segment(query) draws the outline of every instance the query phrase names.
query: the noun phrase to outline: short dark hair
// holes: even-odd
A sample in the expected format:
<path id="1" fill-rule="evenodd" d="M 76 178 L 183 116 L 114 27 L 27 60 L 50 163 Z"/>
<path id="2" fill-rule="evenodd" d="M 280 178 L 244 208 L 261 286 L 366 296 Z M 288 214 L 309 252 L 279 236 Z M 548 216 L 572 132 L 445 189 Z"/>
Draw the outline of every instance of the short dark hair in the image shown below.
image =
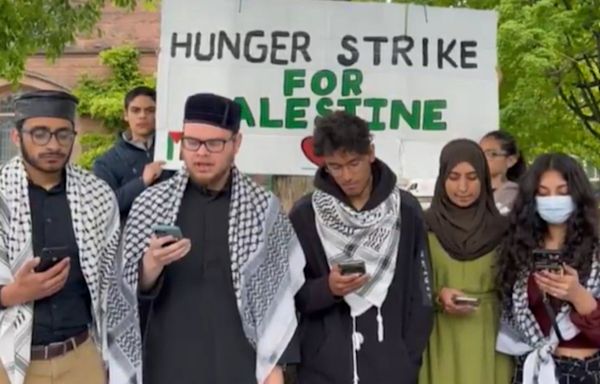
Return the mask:
<path id="1" fill-rule="evenodd" d="M 136 97 L 141 96 L 146 96 L 150 98 L 156 103 L 156 92 L 153 88 L 146 86 L 139 86 L 130 90 L 126 95 L 124 99 L 124 106 L 127 110 L 130 104 Z"/>
<path id="2" fill-rule="evenodd" d="M 371 147 L 372 137 L 369 131 L 369 127 L 367 122 L 359 117 L 341 110 L 337 110 L 323 117 L 317 117 L 315 120 L 315 127 L 313 135 L 314 143 L 314 151 L 317 156 L 329 155 L 339 150 L 361 154 L 365 154 L 369 153 Z"/>
<path id="3" fill-rule="evenodd" d="M 21 132 L 23 128 L 25 120 L 17 120 L 15 123 L 15 127 L 17 131 Z"/>

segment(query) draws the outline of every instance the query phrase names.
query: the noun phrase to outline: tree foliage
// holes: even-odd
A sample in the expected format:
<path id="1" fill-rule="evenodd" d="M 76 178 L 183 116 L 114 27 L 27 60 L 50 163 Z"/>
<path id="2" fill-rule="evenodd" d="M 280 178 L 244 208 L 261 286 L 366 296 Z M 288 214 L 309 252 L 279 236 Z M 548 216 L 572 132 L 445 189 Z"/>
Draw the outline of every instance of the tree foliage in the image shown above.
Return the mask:
<path id="1" fill-rule="evenodd" d="M 79 164 L 90 169 L 94 160 L 109 149 L 115 140 L 117 132 L 121 131 L 125 126 L 123 119 L 123 101 L 126 93 L 133 88 L 140 85 L 146 85 L 154 87 L 155 81 L 152 76 L 146 76 L 141 73 L 138 66 L 139 52 L 134 47 L 124 46 L 107 50 L 100 53 L 101 62 L 110 69 L 110 75 L 103 79 L 96 79 L 83 75 L 73 93 L 81 100 L 78 107 L 79 114 L 100 121 L 109 132 L 108 134 L 89 133 L 82 136 L 80 142 L 82 149 L 82 153 L 78 160 Z"/>
<path id="2" fill-rule="evenodd" d="M 56 59 L 63 51 L 65 46 L 73 42 L 77 34 L 91 32 L 101 16 L 101 12 L 105 5 L 112 3 L 122 8 L 133 9 L 141 1 L 135 0 L 69 0 L 0 0 L 0 77 L 16 82 L 22 75 L 28 57 L 43 50 L 49 59 Z"/>

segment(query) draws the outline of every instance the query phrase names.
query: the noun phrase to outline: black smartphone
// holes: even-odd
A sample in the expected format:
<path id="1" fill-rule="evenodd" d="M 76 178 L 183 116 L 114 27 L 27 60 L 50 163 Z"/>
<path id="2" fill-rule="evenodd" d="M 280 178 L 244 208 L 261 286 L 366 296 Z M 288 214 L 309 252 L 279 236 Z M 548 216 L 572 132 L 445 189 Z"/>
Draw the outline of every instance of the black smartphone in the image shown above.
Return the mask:
<path id="1" fill-rule="evenodd" d="M 480 300 L 476 298 L 464 296 L 456 296 L 454 297 L 453 298 L 453 303 L 456 305 L 469 306 L 474 307 L 478 307 L 480 304 Z"/>
<path id="2" fill-rule="evenodd" d="M 178 226 L 170 225 L 157 225 L 153 227 L 154 235 L 158 238 L 166 236 L 171 236 L 176 239 L 167 243 L 162 246 L 165 247 L 174 243 L 180 240 L 183 236 L 181 230 Z"/>
<path id="3" fill-rule="evenodd" d="M 65 258 L 69 258 L 70 248 L 65 246 L 59 247 L 46 247 L 42 249 L 40 259 L 40 263 L 33 270 L 38 273 L 46 271 L 54 266 L 59 262 Z"/>
<path id="4" fill-rule="evenodd" d="M 356 260 L 357 261 L 352 260 L 354 261 L 348 261 L 339 263 L 339 267 L 342 275 L 358 274 L 362 275 L 366 273 L 366 267 L 364 261 Z"/>
<path id="5" fill-rule="evenodd" d="M 555 273 L 561 273 L 563 270 L 563 255 L 561 250 L 555 250 L 537 249 L 533 251 L 534 267 L 535 271 L 549 271 Z"/>

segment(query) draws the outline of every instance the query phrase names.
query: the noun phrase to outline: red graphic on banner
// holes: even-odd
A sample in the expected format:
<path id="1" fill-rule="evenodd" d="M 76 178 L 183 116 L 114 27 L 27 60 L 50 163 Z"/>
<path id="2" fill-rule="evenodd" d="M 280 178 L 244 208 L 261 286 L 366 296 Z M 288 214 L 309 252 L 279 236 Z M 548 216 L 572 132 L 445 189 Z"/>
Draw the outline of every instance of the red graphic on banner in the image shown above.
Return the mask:
<path id="1" fill-rule="evenodd" d="M 308 136 L 303 139 L 301 143 L 301 147 L 302 151 L 307 159 L 314 164 L 318 166 L 323 166 L 324 162 L 323 158 L 316 155 L 315 156 L 313 144 L 314 140 L 312 136 Z"/>

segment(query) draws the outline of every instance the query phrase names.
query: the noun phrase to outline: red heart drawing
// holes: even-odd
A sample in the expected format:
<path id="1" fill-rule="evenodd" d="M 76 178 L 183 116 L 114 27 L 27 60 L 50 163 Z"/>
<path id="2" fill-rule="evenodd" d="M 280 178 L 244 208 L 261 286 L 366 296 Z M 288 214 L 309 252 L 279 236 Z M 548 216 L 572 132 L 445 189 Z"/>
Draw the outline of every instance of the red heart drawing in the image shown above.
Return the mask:
<path id="1" fill-rule="evenodd" d="M 314 164 L 320 167 L 324 164 L 323 158 L 318 156 L 314 153 L 314 148 L 313 146 L 314 140 L 312 136 L 308 136 L 303 139 L 301 143 L 301 147 L 302 151 L 307 159 Z"/>
<path id="2" fill-rule="evenodd" d="M 183 136 L 183 132 L 181 131 L 171 131 L 168 133 L 170 138 L 171 138 L 174 143 L 179 143 L 181 140 Z"/>

